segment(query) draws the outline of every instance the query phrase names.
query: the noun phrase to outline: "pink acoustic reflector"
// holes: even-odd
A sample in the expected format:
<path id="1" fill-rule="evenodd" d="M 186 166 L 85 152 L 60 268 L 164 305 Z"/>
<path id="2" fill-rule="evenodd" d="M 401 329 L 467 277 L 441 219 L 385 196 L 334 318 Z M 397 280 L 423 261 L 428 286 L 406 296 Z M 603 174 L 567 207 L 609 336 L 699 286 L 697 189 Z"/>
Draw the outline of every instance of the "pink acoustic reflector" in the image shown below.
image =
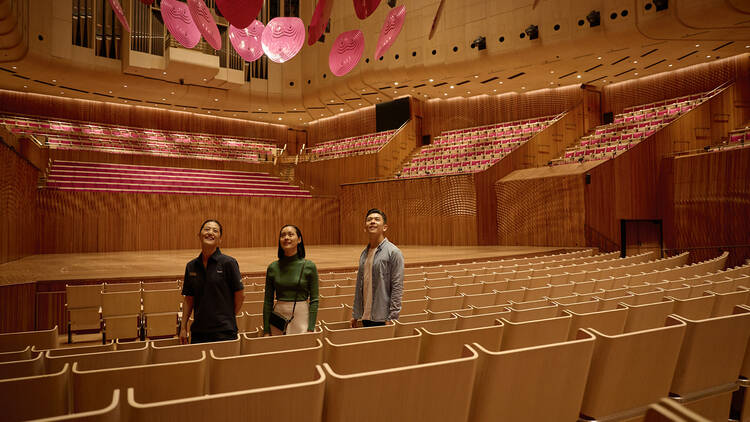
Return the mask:
<path id="1" fill-rule="evenodd" d="M 364 51 L 364 38 L 363 33 L 359 30 L 352 30 L 340 34 L 335 41 L 329 55 L 329 67 L 333 74 L 337 76 L 343 76 L 352 70 L 358 63 Z"/>
<path id="2" fill-rule="evenodd" d="M 385 53 L 396 40 L 404 24 L 406 9 L 404 5 L 401 5 L 391 10 L 388 14 L 383 24 L 376 48 L 374 58 L 377 59 Z"/>
<path id="3" fill-rule="evenodd" d="M 221 13 L 227 20 L 232 25 L 239 29 L 247 28 L 257 17 L 263 5 L 263 0 L 216 0 L 216 3 Z"/>
<path id="4" fill-rule="evenodd" d="M 200 40 L 201 35 L 190 14 L 187 4 L 174 0 L 161 0 L 161 14 L 167 28 L 172 36 L 183 46 L 187 48 L 192 48 L 196 46 Z"/>
<path id="5" fill-rule="evenodd" d="M 247 28 L 241 29 L 236 28 L 233 24 L 229 26 L 229 39 L 236 52 L 245 60 L 252 63 L 263 55 L 263 49 L 261 43 L 261 37 L 265 27 L 259 20 L 254 20 Z"/>
<path id="6" fill-rule="evenodd" d="M 206 40 L 214 49 L 219 50 L 221 49 L 221 37 L 216 23 L 210 11 L 205 4 L 203 0 L 187 0 L 187 4 L 191 15 L 198 29 Z"/>
<path id="7" fill-rule="evenodd" d="M 330 17 L 333 4 L 333 0 L 319 0 L 313 13 L 308 30 L 308 45 L 313 45 L 321 36 Z"/>
<path id="8" fill-rule="evenodd" d="M 300 51 L 305 39 L 305 29 L 303 21 L 299 18 L 291 17 L 278 17 L 271 20 L 264 29 L 261 40 L 263 50 L 270 60 L 279 63 L 283 63 L 291 59 Z"/>
<path id="9" fill-rule="evenodd" d="M 381 0 L 353 0 L 355 12 L 359 19 L 364 19 L 371 15 L 377 8 Z"/>
<path id="10" fill-rule="evenodd" d="M 128 32 L 132 32 L 131 31 L 129 24 L 122 8 L 120 4 L 119 0 L 108 0 L 109 3 L 118 19 L 122 25 Z"/>

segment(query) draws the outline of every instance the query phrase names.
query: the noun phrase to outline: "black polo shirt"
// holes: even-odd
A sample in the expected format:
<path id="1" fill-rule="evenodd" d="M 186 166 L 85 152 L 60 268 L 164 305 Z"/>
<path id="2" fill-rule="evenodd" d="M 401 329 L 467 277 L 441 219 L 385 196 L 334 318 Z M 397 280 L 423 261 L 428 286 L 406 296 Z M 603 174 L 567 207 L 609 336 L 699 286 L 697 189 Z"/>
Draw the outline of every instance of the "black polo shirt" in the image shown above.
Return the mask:
<path id="1" fill-rule="evenodd" d="M 222 254 L 219 247 L 209 258 L 204 269 L 201 255 L 187 263 L 186 267 L 182 291 L 182 295 L 194 297 L 193 313 L 194 321 L 190 330 L 195 333 L 211 333 L 223 331 L 238 331 L 234 309 L 234 292 L 244 289 L 237 261 L 233 257 Z"/>

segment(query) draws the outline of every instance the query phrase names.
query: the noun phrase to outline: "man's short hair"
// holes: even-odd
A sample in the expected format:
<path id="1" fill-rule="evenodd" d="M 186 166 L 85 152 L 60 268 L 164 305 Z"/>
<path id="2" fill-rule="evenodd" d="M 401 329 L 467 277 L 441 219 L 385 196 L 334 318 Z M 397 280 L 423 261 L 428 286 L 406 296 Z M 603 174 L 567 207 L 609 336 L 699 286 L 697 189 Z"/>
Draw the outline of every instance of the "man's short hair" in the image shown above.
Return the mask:
<path id="1" fill-rule="evenodd" d="M 379 214 L 382 216 L 384 224 L 385 223 L 387 223 L 387 219 L 386 214 L 382 211 L 376 208 L 374 208 L 367 211 L 365 218 L 367 218 L 369 215 L 374 213 Z"/>

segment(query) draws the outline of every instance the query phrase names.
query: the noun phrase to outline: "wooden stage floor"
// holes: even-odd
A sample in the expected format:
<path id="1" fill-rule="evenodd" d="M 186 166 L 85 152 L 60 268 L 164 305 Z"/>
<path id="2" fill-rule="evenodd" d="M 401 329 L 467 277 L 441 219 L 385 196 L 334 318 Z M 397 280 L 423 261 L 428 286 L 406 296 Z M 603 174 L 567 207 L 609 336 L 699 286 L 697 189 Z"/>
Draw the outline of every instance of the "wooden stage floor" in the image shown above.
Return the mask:
<path id="1" fill-rule="evenodd" d="M 183 278 L 185 263 L 198 255 L 199 249 L 183 250 L 34 255 L 0 265 L 0 285 L 24 283 L 47 280 L 75 280 L 144 277 L 168 277 Z M 564 248 L 552 247 L 498 246 L 411 246 L 400 246 L 407 266 L 459 261 L 464 262 L 473 260 L 544 254 L 559 251 Z M 311 245 L 306 247 L 307 257 L 317 265 L 319 272 L 330 270 L 356 267 L 364 245 Z M 243 274 L 263 274 L 269 263 L 276 259 L 276 248 L 264 247 L 260 248 L 222 248 L 222 252 L 235 257 Z"/>

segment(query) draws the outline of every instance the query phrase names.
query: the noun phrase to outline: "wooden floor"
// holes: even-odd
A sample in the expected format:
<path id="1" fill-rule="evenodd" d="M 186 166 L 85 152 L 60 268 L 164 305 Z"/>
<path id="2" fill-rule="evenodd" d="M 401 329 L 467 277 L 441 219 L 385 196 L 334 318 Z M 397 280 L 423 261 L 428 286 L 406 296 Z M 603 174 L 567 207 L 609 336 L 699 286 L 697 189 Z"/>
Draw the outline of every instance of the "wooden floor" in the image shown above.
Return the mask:
<path id="1" fill-rule="evenodd" d="M 0 265 L 0 284 L 13 284 L 49 280 L 75 280 L 144 277 L 173 277 L 181 279 L 184 275 L 185 264 L 200 253 L 199 249 L 189 250 L 123 252 L 103 253 L 34 255 Z M 400 246 L 407 266 L 422 265 L 430 263 L 453 262 L 551 253 L 563 249 L 554 247 L 461 246 Z M 346 269 L 358 266 L 358 258 L 365 245 L 312 245 L 307 247 L 307 258 L 315 262 L 320 272 L 336 269 Z M 269 263 L 276 259 L 277 248 L 228 248 L 221 251 L 236 258 L 243 274 L 263 274 Z"/>

